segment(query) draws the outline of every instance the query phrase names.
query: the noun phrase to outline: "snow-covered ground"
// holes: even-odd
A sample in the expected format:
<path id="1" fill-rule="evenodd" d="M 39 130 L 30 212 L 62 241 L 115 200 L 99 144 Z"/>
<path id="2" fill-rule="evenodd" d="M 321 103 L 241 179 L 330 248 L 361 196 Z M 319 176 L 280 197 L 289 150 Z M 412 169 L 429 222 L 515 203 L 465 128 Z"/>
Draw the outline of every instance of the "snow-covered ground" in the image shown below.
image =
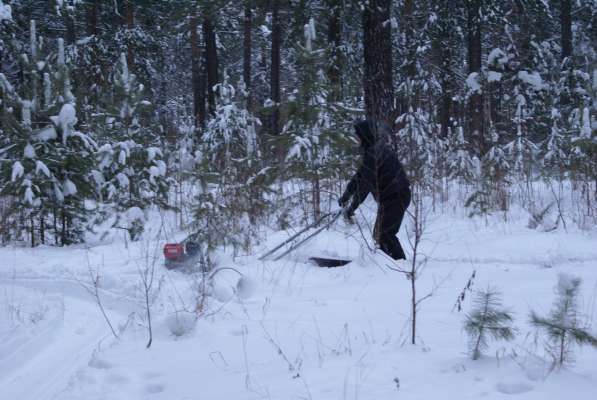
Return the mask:
<path id="1" fill-rule="evenodd" d="M 429 258 L 417 285 L 418 297 L 434 294 L 420 304 L 417 345 L 410 345 L 410 280 L 386 267 L 390 263 L 383 255 L 369 251 L 358 228 L 341 222 L 281 261 L 257 261 L 258 256 L 292 232 L 275 232 L 249 254 L 234 259 L 221 254 L 218 267 L 234 266 L 256 285 L 251 297 L 243 300 L 233 294 L 238 275 L 229 269 L 216 275 L 216 286 L 200 319 L 195 320 L 197 277 L 157 266 L 152 311 L 154 334 L 152 347 L 146 349 L 147 333 L 140 273 L 147 265 L 146 254 L 160 253 L 164 240 L 149 239 L 131 245 L 116 239 L 89 247 L 0 248 L 0 392 L 3 399 L 33 400 L 52 399 L 312 399 L 503 399 L 513 395 L 521 399 L 594 399 L 597 392 L 597 349 L 575 348 L 575 364 L 560 370 L 550 370 L 551 362 L 543 349 L 543 340 L 528 323 L 530 309 L 546 315 L 552 305 L 558 273 L 566 272 L 583 278 L 581 307 L 588 321 L 597 319 L 597 232 L 567 228 L 547 233 L 527 228 L 528 214 L 514 211 L 506 222 L 501 215 L 485 219 L 468 219 L 460 215 L 430 214 L 421 252 Z M 513 311 L 518 334 L 513 342 L 493 343 L 479 361 L 469 360 L 462 321 L 472 302 L 468 292 L 461 312 L 454 310 L 454 303 L 475 269 L 474 290 L 494 286 L 503 292 L 504 305 Z M 312 254 L 353 258 L 346 267 L 328 269 L 315 267 L 306 261 Z M 115 339 L 92 295 L 91 277 L 99 275 L 98 294 L 119 339 Z M 367 224 L 373 224 L 374 206 L 369 202 L 358 217 L 368 239 Z M 405 230 L 399 234 L 407 249 Z"/>

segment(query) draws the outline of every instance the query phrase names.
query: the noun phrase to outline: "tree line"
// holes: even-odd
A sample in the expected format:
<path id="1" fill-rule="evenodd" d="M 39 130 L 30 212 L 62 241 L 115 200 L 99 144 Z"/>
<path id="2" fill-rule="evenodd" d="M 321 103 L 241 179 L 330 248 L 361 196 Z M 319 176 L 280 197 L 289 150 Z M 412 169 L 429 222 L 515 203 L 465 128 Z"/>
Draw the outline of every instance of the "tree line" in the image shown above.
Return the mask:
<path id="1" fill-rule="evenodd" d="M 214 240 L 213 230 L 225 222 L 243 230 L 243 215 L 255 224 L 276 209 L 283 221 L 285 205 L 301 205 L 306 218 L 317 218 L 328 192 L 338 193 L 338 182 L 350 169 L 356 155 L 350 141 L 353 122 L 363 117 L 385 122 L 387 139 L 403 159 L 412 180 L 424 191 L 445 198 L 451 181 L 462 185 L 471 214 L 509 208 L 513 181 L 529 187 L 539 179 L 557 183 L 572 182 L 571 189 L 583 202 L 585 215 L 595 216 L 594 202 L 597 191 L 597 162 L 595 132 L 597 77 L 597 1 L 547 0 L 422 0 L 245 0 L 152 1 L 2 0 L 0 18 L 0 194 L 3 241 L 26 240 L 32 245 L 48 242 L 64 245 L 82 240 L 85 229 L 103 224 L 126 230 L 134 240 L 141 232 L 150 206 L 179 209 L 175 189 L 187 184 L 204 189 L 193 192 L 193 225 Z M 305 190 L 291 202 L 279 202 L 286 194 L 272 183 L 300 179 Z"/>

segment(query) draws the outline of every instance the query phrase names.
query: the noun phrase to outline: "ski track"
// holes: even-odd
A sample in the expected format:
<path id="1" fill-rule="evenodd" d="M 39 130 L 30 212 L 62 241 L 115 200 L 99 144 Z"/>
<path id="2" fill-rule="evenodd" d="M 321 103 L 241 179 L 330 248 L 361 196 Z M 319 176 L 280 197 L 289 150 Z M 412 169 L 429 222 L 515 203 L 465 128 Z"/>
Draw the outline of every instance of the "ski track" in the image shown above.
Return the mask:
<path id="1" fill-rule="evenodd" d="M 0 360 L 0 385 L 3 399 L 21 399 L 50 400 L 60 398 L 59 394 L 67 387 L 70 379 L 77 369 L 87 365 L 94 351 L 104 340 L 112 338 L 107 325 L 101 316 L 98 308 L 93 299 L 78 282 L 66 280 L 22 279 L 0 280 L 0 287 L 9 285 L 59 294 L 62 295 L 63 305 L 59 315 L 46 322 L 33 336 L 14 344 L 12 348 L 8 349 L 11 343 L 7 344 L 6 349 Z M 112 306 L 119 300 L 115 296 L 104 296 Z M 115 308 L 110 308 L 112 318 L 119 318 L 115 313 Z M 64 336 L 70 340 L 61 340 Z M 121 304 L 120 311 L 125 308 Z"/>

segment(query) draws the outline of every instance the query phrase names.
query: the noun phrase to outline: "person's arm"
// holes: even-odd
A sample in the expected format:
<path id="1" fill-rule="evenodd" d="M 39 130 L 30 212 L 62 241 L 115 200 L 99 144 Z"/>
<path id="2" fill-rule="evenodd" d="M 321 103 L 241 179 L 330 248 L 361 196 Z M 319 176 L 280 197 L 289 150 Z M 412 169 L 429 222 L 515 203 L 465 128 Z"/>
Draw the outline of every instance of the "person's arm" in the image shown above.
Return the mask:
<path id="1" fill-rule="evenodd" d="M 355 177 L 357 177 L 354 182 L 352 201 L 346 212 L 349 217 L 353 215 L 356 210 L 360 205 L 367 197 L 370 191 L 367 183 L 365 177 L 366 175 L 364 170 L 365 166 L 362 166 Z"/>
<path id="2" fill-rule="evenodd" d="M 360 167 L 359 169 L 351 179 L 348 184 L 343 194 L 338 201 L 338 202 L 341 207 L 345 207 L 353 195 L 356 191 L 358 186 L 358 181 L 363 179 L 358 175 L 362 172 Z"/>
<path id="3" fill-rule="evenodd" d="M 360 205 L 367 197 L 371 190 L 371 186 L 375 178 L 374 173 L 375 162 L 373 156 L 370 152 L 366 152 L 361 165 L 358 170 L 353 180 L 351 180 L 353 194 L 352 197 L 352 201 L 346 212 L 349 217 L 353 214 Z"/>

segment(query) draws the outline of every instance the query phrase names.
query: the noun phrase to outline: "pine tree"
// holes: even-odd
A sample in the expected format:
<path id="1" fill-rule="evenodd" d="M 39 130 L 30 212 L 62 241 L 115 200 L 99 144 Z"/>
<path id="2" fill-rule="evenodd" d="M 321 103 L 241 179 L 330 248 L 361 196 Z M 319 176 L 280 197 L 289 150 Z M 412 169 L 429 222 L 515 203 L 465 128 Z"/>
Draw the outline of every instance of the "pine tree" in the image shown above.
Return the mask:
<path id="1" fill-rule="evenodd" d="M 471 156 L 469 143 L 465 140 L 464 131 L 462 127 L 455 127 L 454 130 L 448 128 L 448 156 L 447 160 L 448 172 L 450 177 L 459 179 L 464 183 L 472 183 L 477 175 L 478 164 L 478 160 Z"/>
<path id="2" fill-rule="evenodd" d="M 224 74 L 224 81 L 217 85 L 218 102 L 214 116 L 209 120 L 202 138 L 201 152 L 203 159 L 196 176 L 200 181 L 207 173 L 217 180 L 222 198 L 219 203 L 225 206 L 221 210 L 222 223 L 240 222 L 238 217 L 248 216 L 252 224 L 246 228 L 253 229 L 257 218 L 262 216 L 267 203 L 264 196 L 268 189 L 269 179 L 263 179 L 261 153 L 256 130 L 261 124 L 260 120 L 245 108 L 247 93 L 244 89 L 244 83 L 240 82 L 238 91 L 230 84 L 228 75 Z M 204 210 L 202 205 L 206 200 L 211 203 L 215 200 L 210 193 L 201 192 L 198 197 L 196 212 L 200 215 L 210 210 Z M 243 230 L 240 223 L 228 232 Z"/>
<path id="3" fill-rule="evenodd" d="M 51 152 L 47 155 L 49 168 L 57 179 L 60 187 L 55 186 L 54 191 L 55 198 L 54 213 L 60 219 L 62 227 L 60 234 L 61 244 L 65 245 L 77 242 L 83 239 L 83 234 L 87 227 L 87 222 L 90 216 L 90 211 L 86 205 L 86 201 L 95 197 L 95 189 L 89 179 L 91 171 L 95 164 L 94 157 L 97 146 L 94 140 L 87 134 L 76 129 L 77 122 L 76 100 L 73 94 L 69 67 L 67 62 L 63 39 L 58 39 L 58 50 L 55 67 L 50 82 L 44 89 L 46 93 L 45 101 L 50 110 L 57 115 L 51 115 L 50 119 L 58 134 Z M 52 99 L 47 98 L 48 93 L 52 93 Z"/>
<path id="4" fill-rule="evenodd" d="M 423 188 L 430 186 L 434 170 L 434 139 L 431 135 L 429 116 L 423 109 L 414 110 L 411 106 L 407 112 L 403 114 L 397 119 L 397 124 L 403 127 L 398 132 L 398 141 L 399 145 L 398 152 L 400 159 L 403 160 L 412 183 L 419 185 Z"/>
<path id="5" fill-rule="evenodd" d="M 304 46 L 297 43 L 297 50 L 300 64 L 299 75 L 299 85 L 292 95 L 288 105 L 288 121 L 282 130 L 284 134 L 282 140 L 286 141 L 285 146 L 288 150 L 285 159 L 295 176 L 308 180 L 311 185 L 311 203 L 313 211 L 313 218 L 318 219 L 320 214 L 321 188 L 321 181 L 333 172 L 328 168 L 332 165 L 334 154 L 333 148 L 336 144 L 338 137 L 331 132 L 331 121 L 332 117 L 328 102 L 328 84 L 323 62 L 324 50 L 319 45 L 315 27 L 315 22 L 312 18 L 303 26 L 304 38 Z"/>
<path id="6" fill-rule="evenodd" d="M 571 152 L 572 154 L 571 161 L 578 178 L 584 179 L 585 183 L 597 180 L 597 173 L 595 169 L 597 166 L 597 142 L 595 138 L 597 137 L 597 129 L 593 129 L 589 107 L 583 106 L 575 110 L 571 116 L 571 123 L 574 128 L 571 140 Z"/>
<path id="7" fill-rule="evenodd" d="M 64 245 L 82 240 L 89 213 L 85 206 L 85 200 L 94 196 L 88 181 L 95 144 L 88 136 L 75 128 L 77 122 L 73 96 L 70 87 L 70 75 L 65 56 L 63 41 L 59 38 L 57 54 L 46 52 L 43 39 L 37 36 L 36 25 L 32 20 L 30 32 L 30 53 L 21 57 L 23 67 L 29 77 L 23 91 L 24 95 L 20 96 L 4 76 L 0 77 L 4 100 L 5 139 L 12 145 L 5 148 L 6 162 L 2 164 L 3 181 L 2 194 L 15 196 L 19 206 L 15 211 L 22 211 L 30 222 L 30 241 L 33 247 L 36 243 L 34 230 L 38 225 L 40 242 L 45 244 L 47 218 L 54 219 L 53 228 L 57 243 Z M 15 116 L 20 112 L 20 120 Z"/>
<path id="8" fill-rule="evenodd" d="M 409 0 L 395 10 L 400 17 L 400 24 L 394 18 L 390 21 L 399 32 L 396 36 L 395 45 L 398 55 L 399 82 L 397 86 L 398 110 L 397 117 L 394 122 L 397 132 L 391 134 L 391 144 L 398 153 L 406 168 L 412 183 L 428 188 L 433 187 L 433 179 L 445 174 L 448 164 L 448 155 L 443 152 L 448 138 L 436 133 L 439 127 L 433 114 L 426 105 L 429 98 L 439 97 L 443 95 L 435 92 L 442 85 L 438 82 L 450 73 L 449 59 L 445 66 L 429 68 L 428 63 L 434 63 L 435 49 L 428 42 L 443 29 L 438 23 L 436 14 L 419 13 L 417 9 L 420 3 Z M 449 116 L 448 121 L 444 121 L 443 131 L 448 132 Z M 449 90 L 445 85 L 444 89 Z"/>
<path id="9" fill-rule="evenodd" d="M 554 108 L 551 113 L 552 126 L 551 127 L 549 136 L 543 141 L 541 163 L 544 168 L 544 173 L 548 176 L 554 175 L 562 179 L 564 178 L 564 172 L 568 169 L 570 160 L 569 153 L 569 149 L 570 145 L 569 136 L 565 134 L 559 124 L 560 118 L 561 116 L 558 110 Z"/>
<path id="10" fill-rule="evenodd" d="M 514 121 L 516 128 L 516 133 L 514 139 L 505 145 L 504 148 L 509 157 L 512 168 L 512 172 L 517 174 L 518 177 L 526 176 L 530 178 L 531 169 L 534 158 L 537 151 L 537 147 L 532 141 L 528 139 L 526 129 L 523 128 L 525 116 L 524 108 L 526 103 L 525 99 L 522 95 L 518 95 L 517 99 L 516 111 Z"/>
<path id="11" fill-rule="evenodd" d="M 572 344 L 581 345 L 590 345 L 597 348 L 597 336 L 591 334 L 584 324 L 579 309 L 578 299 L 581 282 L 580 278 L 561 273 L 558 277 L 558 283 L 556 287 L 556 291 L 557 297 L 554 303 L 553 307 L 548 316 L 544 317 L 532 311 L 530 315 L 530 321 L 532 325 L 546 333 L 548 340 L 546 348 L 549 353 L 553 358 L 555 364 L 561 367 L 566 363 L 572 361 Z"/>
<path id="12" fill-rule="evenodd" d="M 104 122 L 104 129 L 101 133 L 104 143 L 97 152 L 98 168 L 94 174 L 94 180 L 101 194 L 101 199 L 109 204 L 109 209 L 116 214 L 112 226 L 127 229 L 132 240 L 137 240 L 143 231 L 146 210 L 153 204 L 166 206 L 168 182 L 166 175 L 166 163 L 162 160 L 163 156 L 160 141 L 155 131 L 144 124 L 143 109 L 151 105 L 144 97 L 144 86 L 138 83 L 136 76 L 129 71 L 126 57 L 123 52 L 114 75 L 113 108 L 109 110 Z"/>
<path id="13" fill-rule="evenodd" d="M 217 85 L 215 89 L 218 94 L 219 101 L 213 118 L 209 121 L 202 138 L 205 154 L 209 155 L 211 161 L 218 171 L 223 171 L 234 166 L 235 162 L 241 161 L 241 167 L 243 159 L 249 164 L 259 158 L 260 152 L 257 141 L 256 130 L 261 124 L 260 120 L 239 105 L 245 95 L 241 84 L 241 90 L 240 102 L 236 102 L 236 91 L 229 81 L 229 77 L 225 73 L 223 82 Z M 235 169 L 238 170 L 238 164 Z"/>
<path id="14" fill-rule="evenodd" d="M 498 340 L 504 340 L 509 341 L 513 339 L 515 331 L 511 326 L 513 319 L 509 311 L 502 308 L 501 293 L 492 287 L 485 290 L 477 292 L 474 302 L 474 307 L 471 313 L 467 314 L 464 323 L 464 328 L 469 337 L 470 352 L 473 360 L 477 360 L 488 346 L 489 339 Z"/>
<path id="15" fill-rule="evenodd" d="M 508 210 L 508 193 L 506 188 L 508 175 L 511 169 L 511 164 L 502 144 L 500 143 L 499 136 L 494 126 L 489 126 L 487 143 L 488 147 L 488 151 L 481 161 L 481 168 L 478 172 L 479 179 L 477 180 L 478 188 L 465 203 L 465 207 L 472 209 L 469 216 L 480 215 L 484 215 L 495 209 Z"/>
<path id="16" fill-rule="evenodd" d="M 50 174 L 45 165 L 38 164 L 36 159 L 35 142 L 31 143 L 33 138 L 33 132 L 31 128 L 29 109 L 30 101 L 21 98 L 3 74 L 0 74 L 0 87 L 2 95 L 2 134 L 0 138 L 0 157 L 1 195 L 6 198 L 12 198 L 14 202 L 13 213 L 24 211 L 22 216 L 30 222 L 30 231 L 31 245 L 35 247 L 34 217 L 42 202 L 39 197 L 42 193 L 43 183 Z M 22 116 L 19 120 L 17 112 Z M 13 233 L 19 236 L 19 231 Z"/>

